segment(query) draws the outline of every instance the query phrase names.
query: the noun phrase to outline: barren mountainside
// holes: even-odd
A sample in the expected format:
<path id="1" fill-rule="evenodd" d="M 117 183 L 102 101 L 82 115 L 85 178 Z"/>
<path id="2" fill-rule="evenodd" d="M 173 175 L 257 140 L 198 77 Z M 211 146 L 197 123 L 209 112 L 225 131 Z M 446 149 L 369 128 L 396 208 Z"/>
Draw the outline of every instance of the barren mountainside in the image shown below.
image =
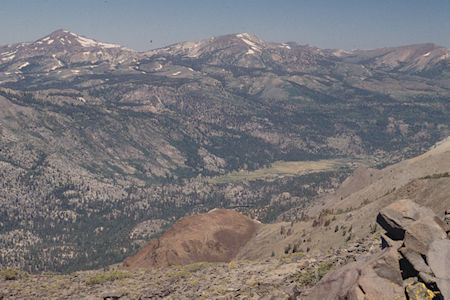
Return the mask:
<path id="1" fill-rule="evenodd" d="M 281 254 L 290 245 L 291 249 L 295 244 L 297 251 L 326 251 L 333 249 L 345 248 L 348 244 L 371 235 L 379 228 L 375 221 L 379 211 L 393 202 L 400 199 L 410 199 L 420 205 L 432 209 L 437 216 L 443 219 L 445 211 L 450 209 L 450 139 L 448 138 L 434 145 L 430 150 L 419 156 L 392 165 L 380 170 L 366 169 L 358 169 L 350 176 L 333 192 L 317 199 L 308 211 L 309 216 L 305 217 L 305 209 L 293 208 L 280 216 L 281 223 L 265 224 L 259 228 L 255 236 L 241 249 L 236 258 L 241 259 L 257 259 L 263 257 L 269 257 L 274 250 L 276 254 Z"/>
<path id="2" fill-rule="evenodd" d="M 234 211 L 220 209 L 211 211 L 205 214 L 197 215 L 183 218 L 179 220 L 159 238 L 153 239 L 140 250 L 135 256 L 127 258 L 122 265 L 127 269 L 157 267 L 162 267 L 174 265 L 184 265 L 199 262 L 228 262 L 232 260 L 242 246 L 246 244 L 249 239 L 252 238 L 258 226 L 257 222 Z"/>

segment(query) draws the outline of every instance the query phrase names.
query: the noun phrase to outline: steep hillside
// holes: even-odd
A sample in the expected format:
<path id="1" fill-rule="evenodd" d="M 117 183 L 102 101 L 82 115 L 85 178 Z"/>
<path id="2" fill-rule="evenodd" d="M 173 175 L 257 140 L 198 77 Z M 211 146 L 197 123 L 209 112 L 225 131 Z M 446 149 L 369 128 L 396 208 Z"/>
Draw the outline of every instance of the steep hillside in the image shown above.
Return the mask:
<path id="1" fill-rule="evenodd" d="M 353 175 L 346 179 L 336 192 L 318 199 L 309 211 L 309 216 L 305 215 L 305 210 L 301 208 L 291 210 L 281 215 L 280 219 L 284 219 L 292 222 L 266 224 L 258 230 L 256 236 L 244 246 L 236 257 L 242 259 L 256 259 L 264 256 L 269 257 L 273 251 L 280 256 L 288 246 L 291 250 L 295 244 L 296 249 L 303 252 L 316 251 L 324 252 L 343 247 L 353 242 L 370 236 L 379 229 L 375 222 L 377 214 L 382 208 L 399 199 L 409 198 L 419 204 L 431 208 L 441 219 L 450 206 L 450 137 L 434 146 L 424 154 L 379 170 L 361 168 L 356 170 Z"/>
<path id="2" fill-rule="evenodd" d="M 432 185 L 438 182 L 444 186 L 448 183 L 450 168 L 450 138 L 446 138 L 432 147 L 430 150 L 421 155 L 408 160 L 403 161 L 378 171 L 372 171 L 368 170 L 370 179 L 369 183 L 363 184 L 358 182 L 361 175 L 357 173 L 347 179 L 334 195 L 325 198 L 319 205 L 320 209 L 338 209 L 347 210 L 360 206 L 364 203 L 373 202 L 381 197 L 388 197 L 390 193 L 394 196 L 404 195 L 419 198 L 421 195 L 414 195 L 417 190 L 424 189 L 427 184 Z M 430 197 L 424 197 L 422 204 L 432 208 L 438 215 L 442 216 L 446 207 L 449 203 L 446 201 L 436 201 L 431 203 L 432 199 L 425 199 Z M 435 190 L 434 194 L 445 194 L 449 192 L 450 187 L 444 188 L 431 188 L 430 190 Z M 387 203 L 379 203 L 383 207 Z M 354 190 L 354 192 L 349 192 L 345 190 Z"/>

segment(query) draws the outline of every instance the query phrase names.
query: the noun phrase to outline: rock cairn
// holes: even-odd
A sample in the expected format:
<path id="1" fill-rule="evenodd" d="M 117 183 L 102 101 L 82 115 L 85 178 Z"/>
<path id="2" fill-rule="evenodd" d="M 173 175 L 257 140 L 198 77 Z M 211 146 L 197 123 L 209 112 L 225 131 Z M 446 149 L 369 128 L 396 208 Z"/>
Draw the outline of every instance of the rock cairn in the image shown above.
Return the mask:
<path id="1" fill-rule="evenodd" d="M 307 299 L 427 299 L 450 299 L 450 241 L 447 235 L 449 231 L 447 214 L 443 221 L 435 215 L 431 209 L 423 207 L 408 199 L 404 199 L 395 202 L 381 210 L 377 218 L 377 222 L 386 232 L 381 235 L 382 243 L 382 250 L 366 261 L 358 261 L 331 272 L 326 275 L 313 290 Z"/>

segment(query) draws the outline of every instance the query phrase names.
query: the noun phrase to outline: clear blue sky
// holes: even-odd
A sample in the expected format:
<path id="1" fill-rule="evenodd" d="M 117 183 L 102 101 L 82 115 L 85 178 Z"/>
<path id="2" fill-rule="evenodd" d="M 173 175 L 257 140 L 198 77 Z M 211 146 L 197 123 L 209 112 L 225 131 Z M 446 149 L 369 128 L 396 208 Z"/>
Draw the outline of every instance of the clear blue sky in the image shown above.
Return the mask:
<path id="1" fill-rule="evenodd" d="M 0 4 L 0 45 L 24 41 L 32 41 L 44 36 L 57 29 L 63 28 L 88 37 L 107 42 L 113 42 L 137 50 L 147 50 L 164 46 L 181 41 L 196 40 L 229 33 L 250 32 L 267 41 L 282 42 L 291 41 L 326 48 L 352 49 L 359 48 L 365 49 L 418 43 L 431 42 L 450 48 L 450 0 L 290 0 L 284 1 L 248 0 L 102 0 L 2 0 Z"/>

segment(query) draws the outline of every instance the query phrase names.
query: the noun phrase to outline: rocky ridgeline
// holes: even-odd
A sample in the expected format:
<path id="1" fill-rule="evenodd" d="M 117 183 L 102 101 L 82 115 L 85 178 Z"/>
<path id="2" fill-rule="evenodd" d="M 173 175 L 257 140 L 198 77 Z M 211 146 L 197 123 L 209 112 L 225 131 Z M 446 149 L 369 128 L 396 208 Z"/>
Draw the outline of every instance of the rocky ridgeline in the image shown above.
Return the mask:
<path id="1" fill-rule="evenodd" d="M 0 299 L 118 299 L 122 300 L 151 299 L 269 299 L 277 300 L 286 299 L 302 299 L 324 274 L 336 266 L 340 266 L 356 260 L 361 260 L 379 251 L 379 241 L 367 238 L 351 244 L 347 249 L 337 250 L 333 253 L 321 254 L 316 252 L 307 254 L 300 252 L 290 253 L 277 258 L 272 258 L 262 261 L 233 261 L 229 263 L 212 263 L 202 262 L 181 266 L 176 266 L 130 270 L 114 270 L 82 271 L 64 275 L 45 273 L 37 275 L 27 275 L 20 272 L 9 272 L 9 280 L 5 280 L 5 276 L 0 276 Z"/>
<path id="2" fill-rule="evenodd" d="M 381 236 L 383 250 L 368 260 L 355 262 L 327 274 L 319 283 L 309 295 L 307 299 L 450 299 L 450 241 L 448 237 L 450 230 L 449 214 L 445 215 L 444 222 L 433 213 L 431 209 L 420 206 L 410 200 L 398 200 L 380 211 L 376 221 L 387 231 Z"/>

